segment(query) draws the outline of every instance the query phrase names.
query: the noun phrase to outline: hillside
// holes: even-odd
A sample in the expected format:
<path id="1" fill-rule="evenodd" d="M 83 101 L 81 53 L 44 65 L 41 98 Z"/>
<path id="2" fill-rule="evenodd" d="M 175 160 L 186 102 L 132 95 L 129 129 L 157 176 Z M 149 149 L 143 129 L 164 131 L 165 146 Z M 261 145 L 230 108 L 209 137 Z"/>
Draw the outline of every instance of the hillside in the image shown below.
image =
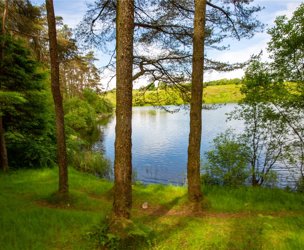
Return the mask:
<path id="1" fill-rule="evenodd" d="M 148 90 L 144 91 L 136 90 L 133 91 L 133 106 L 139 106 L 162 105 L 179 105 L 184 104 L 181 94 L 178 90 L 174 89 L 169 89 L 165 90 L 161 89 L 162 90 Z M 240 91 L 241 85 L 237 84 L 229 84 L 225 85 L 214 85 L 206 86 L 203 91 L 203 99 L 204 103 L 208 104 L 231 103 L 235 103 L 241 100 L 243 96 Z M 115 90 L 106 93 L 106 97 L 110 100 L 115 107 L 115 95 L 116 97 Z"/>

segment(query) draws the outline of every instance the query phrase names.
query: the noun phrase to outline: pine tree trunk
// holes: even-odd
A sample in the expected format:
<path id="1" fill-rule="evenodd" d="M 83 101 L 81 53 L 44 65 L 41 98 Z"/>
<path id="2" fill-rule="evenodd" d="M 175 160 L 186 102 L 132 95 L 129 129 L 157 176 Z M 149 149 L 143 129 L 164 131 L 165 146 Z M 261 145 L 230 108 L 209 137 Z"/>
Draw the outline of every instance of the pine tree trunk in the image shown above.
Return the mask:
<path id="1" fill-rule="evenodd" d="M 198 204 L 202 198 L 200 178 L 200 156 L 201 136 L 202 120 L 201 116 L 202 110 L 202 89 L 204 65 L 204 47 L 205 25 L 206 0 L 195 0 L 194 32 L 193 41 L 192 77 L 191 101 L 190 106 L 190 128 L 188 152 L 187 177 L 188 177 L 188 197 L 189 201 Z"/>
<path id="2" fill-rule="evenodd" d="M 129 218 L 132 205 L 132 140 L 131 142 L 132 130 L 131 124 L 132 116 L 132 76 L 133 54 L 133 42 L 134 20 L 134 0 L 119 0 L 117 4 L 116 49 L 117 53 L 116 75 L 117 79 L 116 88 L 117 86 L 116 97 L 116 123 L 115 154 L 115 159 L 114 166 L 115 170 L 114 201 L 113 208 L 114 216 L 118 217 Z"/>
<path id="3" fill-rule="evenodd" d="M 56 24 L 54 11 L 53 0 L 46 0 L 46 4 L 48 25 L 49 45 L 50 49 L 51 69 L 51 88 L 55 107 L 56 125 L 57 152 L 58 163 L 59 165 L 59 194 L 66 195 L 68 194 L 68 171 L 67 166 L 66 145 L 65 140 L 64 119 L 63 102 L 61 93 L 60 89 L 59 72 L 59 65 L 58 56 L 57 43 Z"/>
<path id="4" fill-rule="evenodd" d="M 3 126 L 3 120 L 1 116 L 0 117 L 0 160 L 1 168 L 3 172 L 7 172 L 9 167 L 8 166 L 8 159 L 6 146 L 5 137 L 5 132 Z"/>
<path id="5" fill-rule="evenodd" d="M 9 168 L 8 163 L 8 158 L 6 145 L 5 136 L 5 132 L 3 124 L 3 118 L 0 114 L 0 159 L 1 169 L 5 172 L 7 172 Z M 1 32 L 4 39 L 5 33 L 6 35 L 6 30 L 5 28 L 7 15 L 8 9 L 8 0 L 5 1 L 5 2 L 3 14 L 2 19 L 2 27 Z M 5 45 L 3 40 L 0 46 L 0 61 L 2 62 L 4 58 L 4 51 Z M 0 90 L 1 88 L 1 82 L 0 84 Z M 3 70 L 1 69 L 0 69 L 1 72 Z"/>

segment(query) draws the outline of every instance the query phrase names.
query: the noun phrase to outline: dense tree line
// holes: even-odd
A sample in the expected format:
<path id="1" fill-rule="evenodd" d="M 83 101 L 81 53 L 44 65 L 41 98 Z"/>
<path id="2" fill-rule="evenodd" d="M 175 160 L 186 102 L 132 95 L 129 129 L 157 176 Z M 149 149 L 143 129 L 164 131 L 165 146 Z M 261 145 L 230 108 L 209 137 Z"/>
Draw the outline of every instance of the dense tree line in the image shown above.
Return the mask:
<path id="1" fill-rule="evenodd" d="M 1 106 L 0 110 L 1 120 L 1 168 L 6 171 L 10 168 L 25 168 L 32 167 L 36 168 L 50 166 L 60 163 L 62 176 L 60 180 L 59 192 L 67 193 L 67 167 L 68 163 L 81 170 L 96 173 L 102 176 L 108 175 L 108 162 L 91 150 L 92 144 L 99 139 L 100 133 L 97 133 L 99 122 L 107 117 L 112 112 L 112 108 L 108 101 L 98 95 L 101 91 L 99 84 L 99 72 L 94 63 L 95 59 L 93 52 L 84 53 L 79 50 L 72 36 L 72 31 L 63 23 L 61 18 L 53 16 L 53 32 L 59 32 L 52 37 L 57 39 L 58 58 L 53 57 L 53 62 L 59 62 L 58 68 L 52 75 L 52 83 L 55 77 L 57 84 L 51 84 L 49 68 L 51 62 L 49 58 L 48 31 L 47 19 L 44 6 L 33 6 L 30 1 L 14 0 L 10 1 L 1 1 L 0 5 L 2 25 L 1 39 L 1 73 L 0 100 Z M 61 105 L 60 118 L 62 123 L 64 115 L 68 121 L 65 125 L 61 124 L 61 138 L 66 137 L 68 146 L 67 155 L 63 152 L 58 153 L 59 160 L 56 160 L 55 105 Z M 56 98 L 53 105 L 52 99 L 51 88 L 54 96 L 61 97 L 61 101 Z M 96 166 L 92 166 L 92 162 L 98 159 L 102 162 Z M 65 144 L 63 140 L 59 151 L 64 151 Z M 58 96 L 59 91 L 63 92 L 62 97 Z"/>

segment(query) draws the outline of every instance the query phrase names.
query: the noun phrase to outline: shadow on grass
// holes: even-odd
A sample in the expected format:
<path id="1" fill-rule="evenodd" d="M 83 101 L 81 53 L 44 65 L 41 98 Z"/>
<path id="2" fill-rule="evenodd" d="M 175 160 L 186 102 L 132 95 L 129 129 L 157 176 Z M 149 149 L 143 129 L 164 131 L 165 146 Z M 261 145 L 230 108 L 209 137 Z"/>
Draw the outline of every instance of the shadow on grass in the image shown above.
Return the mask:
<path id="1" fill-rule="evenodd" d="M 231 228 L 227 245 L 226 249 L 233 250 L 258 250 L 263 249 L 263 228 L 264 228 L 263 224 L 260 219 L 255 218 L 248 220 L 248 218 L 237 218 L 236 220 L 235 218 L 233 223 L 231 223 Z"/>

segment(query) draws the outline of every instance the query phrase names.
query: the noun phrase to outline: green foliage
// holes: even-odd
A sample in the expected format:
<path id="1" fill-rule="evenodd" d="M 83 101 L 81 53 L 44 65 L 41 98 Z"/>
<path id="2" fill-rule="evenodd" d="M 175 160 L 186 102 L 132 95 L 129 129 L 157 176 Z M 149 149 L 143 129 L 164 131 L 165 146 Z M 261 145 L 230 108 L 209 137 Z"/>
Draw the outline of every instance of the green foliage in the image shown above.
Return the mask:
<path id="1" fill-rule="evenodd" d="M 133 90 L 133 106 L 161 105 L 182 105 L 188 103 L 189 99 L 187 95 L 188 92 L 182 92 L 177 89 L 168 87 L 166 88 L 159 88 L 156 90 L 151 91 L 151 90 L 142 91 L 138 90 Z M 226 85 L 211 85 L 204 88 L 203 95 L 203 99 L 204 103 L 210 104 L 223 103 L 235 103 L 240 101 L 243 97 L 240 91 L 241 84 L 228 84 Z M 115 91 L 111 91 L 107 92 L 105 96 L 109 99 L 111 103 L 115 106 Z M 186 84 L 183 88 L 187 88 Z"/>
<path id="2" fill-rule="evenodd" d="M 288 143 L 288 133 L 286 127 L 281 123 L 280 118 L 275 111 L 273 106 L 269 103 L 256 102 L 252 102 L 244 103 L 238 106 L 231 114 L 231 118 L 245 122 L 244 123 L 244 129 L 239 138 L 240 138 L 241 142 L 248 147 L 248 161 L 250 164 L 250 172 L 252 185 L 261 185 L 266 184 L 267 181 L 273 183 L 273 178 L 268 178 L 270 175 L 274 177 L 272 170 L 275 165 L 283 161 L 284 157 L 284 149 Z"/>
<path id="3" fill-rule="evenodd" d="M 98 225 L 93 226 L 90 232 L 87 232 L 86 237 L 87 237 L 89 241 L 93 242 L 93 245 L 95 245 L 95 248 L 100 247 L 105 247 L 108 249 L 118 249 L 119 245 L 120 237 L 117 235 L 113 234 L 109 232 L 109 226 L 107 222 L 102 222 Z"/>
<path id="4" fill-rule="evenodd" d="M 244 83 L 243 87 L 242 85 L 241 91 L 245 96 L 244 100 L 243 101 L 247 103 L 255 103 L 265 101 L 267 101 L 268 93 L 269 95 L 269 90 L 272 89 L 273 85 L 272 80 L 273 79 L 270 73 L 269 66 L 268 64 L 260 62 L 259 60 L 253 60 L 249 66 L 247 68 L 245 72 Z"/>
<path id="5" fill-rule="evenodd" d="M 95 110 L 98 115 L 103 115 L 103 116 L 111 114 L 113 111 L 113 107 L 111 103 L 105 98 L 99 95 L 91 89 L 87 88 L 83 90 L 83 94 L 84 100 L 86 100 Z"/>
<path id="6" fill-rule="evenodd" d="M 87 102 L 77 97 L 69 99 L 64 102 L 65 118 L 66 130 L 68 135 L 68 139 L 73 139 L 73 136 L 77 138 L 82 140 L 84 144 L 87 144 L 89 148 L 91 144 L 96 141 L 99 136 L 99 130 L 97 126 L 97 115 L 95 109 Z"/>
<path id="7" fill-rule="evenodd" d="M 9 161 L 11 166 L 15 168 L 36 168 L 47 167 L 53 166 L 56 158 L 56 151 L 54 141 L 51 136 L 38 136 L 29 134 L 25 135 L 21 133 L 10 131 L 6 133 L 8 151 L 10 156 Z"/>
<path id="8" fill-rule="evenodd" d="M 83 172 L 90 173 L 103 178 L 109 178 L 111 174 L 111 166 L 109 160 L 105 159 L 101 152 L 88 151 L 84 150 L 73 150 L 69 149 L 68 152 L 68 163 L 76 169 Z"/>
<path id="9" fill-rule="evenodd" d="M 93 145 L 101 136 L 101 132 L 99 126 L 107 117 L 111 115 L 112 107 L 107 100 L 101 97 L 95 92 L 89 89 L 85 89 L 83 93 L 83 97 L 75 97 L 65 100 L 64 104 L 65 114 L 65 122 L 67 135 L 68 161 L 71 166 L 80 171 L 91 173 L 103 177 L 109 177 L 111 170 L 109 161 L 103 157 L 101 152 L 95 152 L 91 149 Z"/>
<path id="10" fill-rule="evenodd" d="M 217 80 L 206 82 L 205 81 L 203 85 L 206 87 L 208 86 L 225 85 L 237 85 L 242 84 L 242 80 L 238 78 L 233 78 L 235 79 L 223 79 Z"/>
<path id="11" fill-rule="evenodd" d="M 100 130 L 98 126 L 101 123 L 111 115 L 113 110 L 112 105 L 106 99 L 101 97 L 95 92 L 89 89 L 85 89 L 83 93 L 83 97 L 75 97 L 65 100 L 64 105 L 65 114 L 66 128 L 69 138 L 69 139 L 74 140 L 74 139 L 81 140 L 83 145 L 86 145 L 89 149 L 100 137 Z"/>
<path id="12" fill-rule="evenodd" d="M 25 48 L 21 41 L 12 38 L 8 36 L 6 37 L 0 36 L 0 42 L 4 42 L 4 60 L 0 62 L 1 66 L 0 83 L 1 81 L 1 95 L 2 99 L 1 112 L 3 117 L 9 162 L 9 165 L 14 168 L 27 167 L 42 167 L 46 164 L 51 165 L 55 162 L 55 156 L 53 118 L 53 114 L 50 91 L 47 87 L 47 83 L 46 75 L 37 62 L 33 60 L 29 50 Z"/>
<path id="13" fill-rule="evenodd" d="M 304 193 L 304 178 L 302 175 L 297 182 L 296 185 L 296 190 L 301 193 Z"/>
<path id="14" fill-rule="evenodd" d="M 279 61 L 282 60 L 276 53 L 281 53 L 284 49 L 284 44 L 281 50 L 274 51 L 269 43 L 272 58 L 275 60 L 271 63 L 262 63 L 260 56 L 256 57 L 249 65 L 246 70 L 241 91 L 245 96 L 242 103 L 233 115 L 234 119 L 245 120 L 245 130 L 243 136 L 252 150 L 252 153 L 250 157 L 253 179 L 256 178 L 256 182 L 267 181 L 269 185 L 273 186 L 277 175 L 271 170 L 273 165 L 279 163 L 279 167 L 296 168 L 303 174 L 303 150 L 304 146 L 303 141 L 303 92 L 303 83 L 298 79 L 286 77 L 281 74 L 282 67 L 278 64 L 288 64 L 287 60 Z M 299 82 L 283 82 L 284 79 L 293 79 Z M 289 39 L 287 34 L 284 38 Z M 282 39 L 277 36 L 276 39 Z"/>
<path id="15" fill-rule="evenodd" d="M 118 249 L 138 249 L 143 247 L 146 245 L 151 245 L 150 239 L 151 237 L 151 229 L 143 224 L 134 223 L 133 221 L 124 219 L 113 219 L 111 220 L 101 221 L 100 225 L 94 226 L 91 232 L 87 233 L 89 240 L 94 242 L 97 247 L 104 247 L 115 250 Z"/>
<path id="16" fill-rule="evenodd" d="M 240 186 L 244 184 L 248 176 L 248 158 L 249 150 L 246 145 L 242 144 L 238 139 L 233 133 L 232 131 L 228 130 L 226 132 L 219 135 L 213 140 L 214 148 L 206 153 L 208 163 L 204 166 L 205 174 L 202 180 L 207 184 L 215 184 L 229 186 Z"/>
<path id="17" fill-rule="evenodd" d="M 4 112 L 9 112 L 11 113 L 16 112 L 15 106 L 25 103 L 26 101 L 23 96 L 23 95 L 17 92 L 9 91 L 1 91 L 0 89 L 0 114 L 1 116 L 4 115 Z"/>
<path id="18" fill-rule="evenodd" d="M 144 92 L 140 91 L 134 91 L 133 94 L 133 105 L 136 106 L 155 105 L 153 106 L 174 105 L 181 105 L 185 103 L 186 103 L 181 94 L 182 93 L 173 88 L 168 88 L 165 90 L 148 90 Z"/>
<path id="19" fill-rule="evenodd" d="M 272 66 L 278 75 L 278 79 L 299 82 L 303 83 L 304 79 L 304 67 L 303 63 L 304 55 L 304 6 L 303 2 L 293 14 L 293 16 L 289 19 L 285 16 L 280 16 L 276 18 L 275 22 L 275 26 L 268 30 L 268 34 L 271 36 L 271 40 L 268 44 L 268 50 L 270 53 L 270 57 L 273 59 Z"/>

